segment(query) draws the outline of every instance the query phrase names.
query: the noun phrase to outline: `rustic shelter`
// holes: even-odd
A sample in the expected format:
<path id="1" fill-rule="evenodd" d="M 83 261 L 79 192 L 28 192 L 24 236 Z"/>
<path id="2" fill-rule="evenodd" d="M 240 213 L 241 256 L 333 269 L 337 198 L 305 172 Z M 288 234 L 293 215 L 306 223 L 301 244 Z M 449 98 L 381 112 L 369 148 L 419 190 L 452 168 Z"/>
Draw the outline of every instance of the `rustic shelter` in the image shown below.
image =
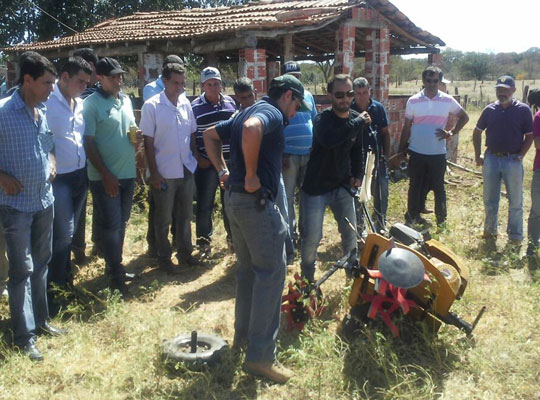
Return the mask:
<path id="1" fill-rule="evenodd" d="M 10 56 L 8 64 L 8 82 L 12 84 L 16 81 L 16 61 L 18 54 L 31 49 L 51 58 L 68 57 L 76 48 L 93 47 L 100 56 L 138 56 L 139 87 L 158 77 L 164 55 L 173 53 L 181 55 L 194 54 L 204 56 L 208 65 L 216 65 L 222 61 L 238 63 L 238 76 L 247 76 L 252 79 L 259 93 L 265 93 L 268 80 L 280 74 L 280 63 L 291 60 L 305 60 L 320 61 L 334 59 L 334 71 L 357 76 L 361 71 L 353 71 L 354 57 L 365 57 L 365 76 L 369 79 L 373 89 L 373 97 L 383 102 L 388 109 L 393 135 L 400 131 L 405 99 L 389 97 L 389 79 L 390 55 L 428 53 L 431 63 L 441 63 L 438 46 L 446 45 L 441 39 L 417 27 L 388 0 L 348 0 L 290 1 L 263 0 L 239 6 L 202 9 L 186 9 L 178 11 L 136 13 L 130 16 L 105 21 L 80 33 L 49 41 L 16 46 L 4 49 Z"/>

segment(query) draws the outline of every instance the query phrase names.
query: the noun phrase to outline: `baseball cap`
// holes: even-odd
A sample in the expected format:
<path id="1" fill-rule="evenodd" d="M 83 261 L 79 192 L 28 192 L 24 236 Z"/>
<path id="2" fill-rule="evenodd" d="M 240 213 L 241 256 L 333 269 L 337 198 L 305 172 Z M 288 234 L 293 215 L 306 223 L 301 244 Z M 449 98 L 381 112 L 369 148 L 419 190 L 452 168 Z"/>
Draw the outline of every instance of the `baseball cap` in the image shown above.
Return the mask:
<path id="1" fill-rule="evenodd" d="M 112 76 L 114 75 L 126 73 L 121 67 L 119 63 L 115 58 L 104 57 L 98 61 L 95 66 L 97 75 Z"/>
<path id="2" fill-rule="evenodd" d="M 284 62 L 282 74 L 294 73 L 301 74 L 301 70 L 299 65 L 297 62 L 293 61 L 289 61 L 285 63 Z"/>
<path id="3" fill-rule="evenodd" d="M 302 84 L 298 79 L 291 75 L 286 74 L 280 76 L 273 79 L 270 84 L 270 88 L 277 87 L 292 91 L 294 97 L 301 100 L 301 108 L 297 111 L 311 111 L 311 105 L 304 100 L 304 88 Z"/>
<path id="4" fill-rule="evenodd" d="M 502 76 L 498 78 L 496 83 L 495 87 L 514 88 L 515 88 L 515 81 L 513 77 L 506 75 L 507 76 Z"/>
<path id="5" fill-rule="evenodd" d="M 221 81 L 221 75 L 218 69 L 214 67 L 207 67 L 202 70 L 201 75 L 201 83 L 203 83 L 210 79 L 217 79 Z"/>

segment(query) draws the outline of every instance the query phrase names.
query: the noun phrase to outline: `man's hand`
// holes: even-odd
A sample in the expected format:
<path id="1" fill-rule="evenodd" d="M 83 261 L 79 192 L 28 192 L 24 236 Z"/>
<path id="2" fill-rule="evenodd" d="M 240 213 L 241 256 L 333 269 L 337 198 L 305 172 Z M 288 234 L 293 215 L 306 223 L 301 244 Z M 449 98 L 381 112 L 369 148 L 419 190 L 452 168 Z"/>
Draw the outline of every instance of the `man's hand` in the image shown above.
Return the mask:
<path id="1" fill-rule="evenodd" d="M 206 169 L 212 166 L 211 161 L 203 157 L 199 156 L 197 159 L 198 165 L 200 168 L 205 169 Z"/>
<path id="2" fill-rule="evenodd" d="M 365 112 L 360 113 L 360 116 L 364 121 L 367 125 L 370 125 L 372 122 L 371 118 L 368 112 L 367 111 L 363 111 Z"/>
<path id="3" fill-rule="evenodd" d="M 353 188 L 359 188 L 361 187 L 362 181 L 359 179 L 352 177 L 350 179 L 350 186 Z"/>
<path id="4" fill-rule="evenodd" d="M 261 188 L 261 184 L 259 179 L 257 175 L 250 177 L 249 178 L 246 174 L 245 179 L 245 183 L 244 188 L 248 193 L 252 193 L 260 189 Z"/>
<path id="5" fill-rule="evenodd" d="M 439 140 L 445 140 L 452 136 L 452 132 L 451 130 L 447 131 L 439 128 L 439 129 L 436 130 L 436 136 L 437 136 Z"/>
<path id="6" fill-rule="evenodd" d="M 228 180 L 230 175 L 229 172 L 227 172 L 220 177 L 219 178 L 219 184 L 221 189 L 225 189 L 225 185 Z"/>
<path id="7" fill-rule="evenodd" d="M 23 189 L 23 185 L 15 178 L 9 175 L 2 172 L 0 172 L 0 186 L 4 191 L 7 195 L 16 195 Z"/>
<path id="8" fill-rule="evenodd" d="M 53 153 L 49 153 L 49 154 L 50 174 L 48 180 L 48 182 L 52 182 L 55 178 L 57 174 L 56 162 L 56 158 L 54 154 Z"/>
<path id="9" fill-rule="evenodd" d="M 164 178 L 158 173 L 154 174 L 151 174 L 150 178 L 149 179 L 149 183 L 153 188 L 157 190 L 161 190 L 162 183 L 164 183 Z"/>
<path id="10" fill-rule="evenodd" d="M 480 155 L 479 155 L 475 157 L 476 165 L 479 166 L 483 166 L 484 164 L 484 158 Z"/>
<path id="11" fill-rule="evenodd" d="M 115 197 L 117 196 L 119 192 L 118 188 L 119 186 L 119 182 L 115 175 L 114 175 L 110 172 L 102 176 L 102 180 L 105 190 L 106 193 L 111 197 Z"/>

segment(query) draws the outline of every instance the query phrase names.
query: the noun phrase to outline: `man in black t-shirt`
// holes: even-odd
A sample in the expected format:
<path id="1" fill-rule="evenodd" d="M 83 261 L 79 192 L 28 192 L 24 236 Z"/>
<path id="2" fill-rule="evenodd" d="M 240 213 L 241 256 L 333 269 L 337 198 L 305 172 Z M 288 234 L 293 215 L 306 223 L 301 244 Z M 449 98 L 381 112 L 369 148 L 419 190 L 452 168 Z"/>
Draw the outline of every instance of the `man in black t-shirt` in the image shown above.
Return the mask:
<path id="1" fill-rule="evenodd" d="M 353 82 L 348 75 L 338 74 L 328 84 L 328 96 L 332 102 L 332 107 L 321 112 L 315 119 L 313 133 L 313 146 L 307 166 L 300 199 L 301 231 L 301 267 L 303 276 L 310 281 L 314 281 L 317 248 L 322 237 L 322 229 L 326 206 L 330 206 L 338 225 L 342 240 L 343 254 L 347 255 L 357 251 L 356 229 L 353 224 L 356 219 L 353 193 L 361 184 L 363 176 L 363 159 L 367 144 L 363 139 L 364 128 L 370 124 L 371 120 L 367 112 L 360 114 L 350 108 L 354 97 Z M 351 227 L 346 219 L 353 223 Z"/>

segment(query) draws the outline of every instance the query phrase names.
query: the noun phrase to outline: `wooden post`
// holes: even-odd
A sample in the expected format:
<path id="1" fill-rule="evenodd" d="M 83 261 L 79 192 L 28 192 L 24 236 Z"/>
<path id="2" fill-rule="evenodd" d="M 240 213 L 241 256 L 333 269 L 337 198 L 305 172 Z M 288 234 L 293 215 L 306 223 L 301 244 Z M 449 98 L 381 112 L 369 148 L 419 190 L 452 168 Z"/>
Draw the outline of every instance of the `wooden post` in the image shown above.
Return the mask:
<path id="1" fill-rule="evenodd" d="M 463 103 L 463 107 L 466 111 L 467 107 L 468 99 L 468 95 L 466 94 L 464 96 Z"/>
<path id="2" fill-rule="evenodd" d="M 525 104 L 527 101 L 527 99 L 529 90 L 529 86 L 527 84 L 523 89 L 523 98 L 522 100 Z"/>
<path id="3" fill-rule="evenodd" d="M 459 95 L 458 87 L 456 85 L 455 90 L 455 94 L 456 96 Z"/>

